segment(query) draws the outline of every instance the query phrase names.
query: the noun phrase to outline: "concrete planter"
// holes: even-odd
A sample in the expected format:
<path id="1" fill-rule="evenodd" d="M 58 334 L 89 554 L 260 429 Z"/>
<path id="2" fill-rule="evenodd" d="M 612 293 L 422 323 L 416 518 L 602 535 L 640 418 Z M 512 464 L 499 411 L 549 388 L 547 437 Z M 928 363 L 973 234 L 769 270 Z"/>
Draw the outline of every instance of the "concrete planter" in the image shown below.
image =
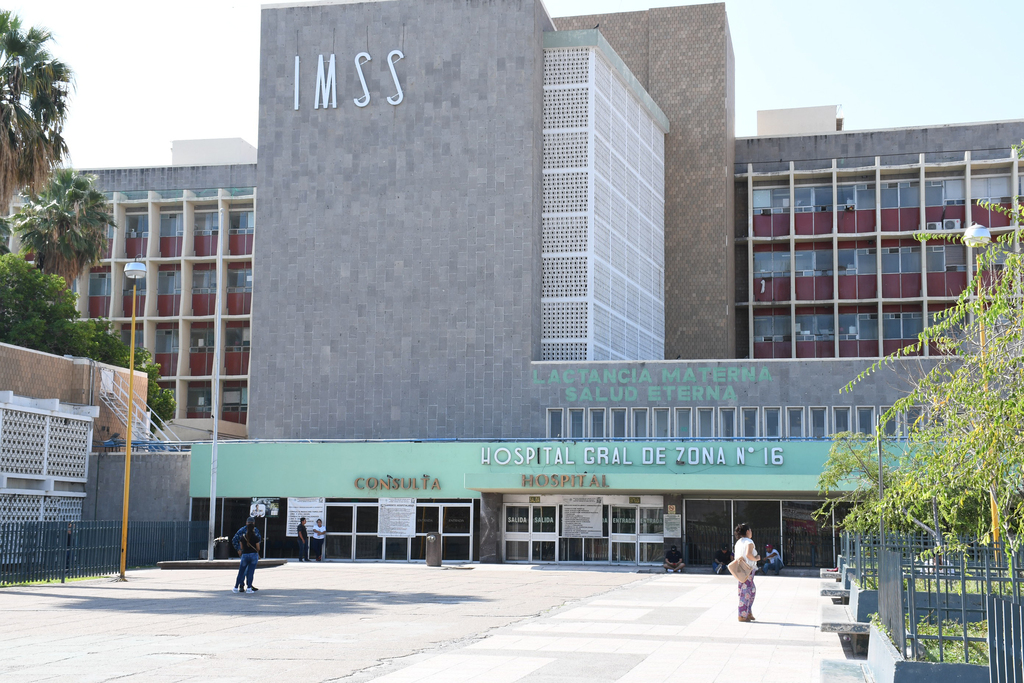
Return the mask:
<path id="1" fill-rule="evenodd" d="M 859 588 L 855 581 L 851 581 L 849 605 L 849 611 L 851 616 L 858 622 L 869 622 L 871 613 L 878 613 L 878 594 L 876 590 L 864 590 Z"/>
<path id="2" fill-rule="evenodd" d="M 946 683 L 989 683 L 989 667 L 970 664 L 922 662 L 905 660 L 892 644 L 890 640 L 872 624 L 870 628 L 867 665 L 877 683 L 932 683 L 939 681 Z"/>

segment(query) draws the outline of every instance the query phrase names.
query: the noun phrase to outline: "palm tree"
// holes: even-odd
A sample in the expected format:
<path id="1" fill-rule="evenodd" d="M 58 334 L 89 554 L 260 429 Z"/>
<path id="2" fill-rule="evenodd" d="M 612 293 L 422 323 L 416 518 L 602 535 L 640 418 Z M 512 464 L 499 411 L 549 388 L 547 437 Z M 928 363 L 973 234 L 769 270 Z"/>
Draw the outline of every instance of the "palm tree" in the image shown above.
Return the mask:
<path id="1" fill-rule="evenodd" d="M 4 216 L 0 216 L 0 256 L 10 252 L 9 251 L 8 243 L 11 233 L 11 228 L 9 219 Z"/>
<path id="2" fill-rule="evenodd" d="M 70 168 L 56 170 L 43 192 L 30 196 L 19 212 L 13 216 L 14 227 L 20 238 L 23 253 L 34 253 L 36 265 L 46 273 L 61 275 L 69 285 L 87 268 L 99 260 L 106 244 L 106 225 L 113 223 L 113 216 L 109 213 L 104 195 L 93 187 L 96 176 L 80 173 Z"/>
<path id="3" fill-rule="evenodd" d="M 67 156 L 67 146 L 61 134 L 67 113 L 67 105 L 72 83 L 72 72 L 68 66 L 53 58 L 46 48 L 52 33 L 37 27 L 22 31 L 21 19 L 11 11 L 0 11 L 0 208 L 9 206 L 14 195 L 25 188 L 34 193 L 43 187 L 50 173 Z"/>

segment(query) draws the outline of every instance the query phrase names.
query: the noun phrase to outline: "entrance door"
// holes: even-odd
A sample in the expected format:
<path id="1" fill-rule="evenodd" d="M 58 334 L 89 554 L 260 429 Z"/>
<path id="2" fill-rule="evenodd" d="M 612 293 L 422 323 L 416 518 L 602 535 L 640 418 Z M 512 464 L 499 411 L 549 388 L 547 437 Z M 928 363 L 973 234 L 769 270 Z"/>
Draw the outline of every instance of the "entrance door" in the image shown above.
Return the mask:
<path id="1" fill-rule="evenodd" d="M 505 562 L 555 562 L 557 558 L 556 552 L 558 539 L 557 526 L 557 505 L 505 505 Z"/>
<path id="2" fill-rule="evenodd" d="M 637 564 L 638 523 L 638 508 L 634 506 L 613 506 L 611 510 L 611 563 Z"/>

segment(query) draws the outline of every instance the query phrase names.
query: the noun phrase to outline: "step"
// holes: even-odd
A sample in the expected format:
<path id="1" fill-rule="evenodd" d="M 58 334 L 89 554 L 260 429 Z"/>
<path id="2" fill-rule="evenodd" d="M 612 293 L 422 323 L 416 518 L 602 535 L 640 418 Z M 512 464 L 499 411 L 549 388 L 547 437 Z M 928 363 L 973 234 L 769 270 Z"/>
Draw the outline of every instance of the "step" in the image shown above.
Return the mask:
<path id="1" fill-rule="evenodd" d="M 821 660 L 820 665 L 820 683 L 874 683 L 874 679 L 864 661 L 854 660 Z"/>
<path id="2" fill-rule="evenodd" d="M 864 634 L 868 634 L 870 629 L 870 623 L 856 621 L 850 613 L 848 606 L 842 605 L 826 604 L 821 607 L 820 628 L 821 632 Z"/>

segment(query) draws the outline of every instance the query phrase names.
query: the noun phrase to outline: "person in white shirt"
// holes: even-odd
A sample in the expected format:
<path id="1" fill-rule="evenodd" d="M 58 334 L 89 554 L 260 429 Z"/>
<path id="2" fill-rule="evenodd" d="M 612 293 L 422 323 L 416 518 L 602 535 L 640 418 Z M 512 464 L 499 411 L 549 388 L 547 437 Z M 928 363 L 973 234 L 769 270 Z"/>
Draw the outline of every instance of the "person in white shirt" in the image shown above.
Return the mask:
<path id="1" fill-rule="evenodd" d="M 754 585 L 754 576 L 757 566 L 757 562 L 760 558 L 756 551 L 755 545 L 751 539 L 752 532 L 748 524 L 742 523 L 735 526 L 735 533 L 736 541 L 734 549 L 734 557 L 738 560 L 744 560 L 750 568 L 751 572 L 747 580 L 738 584 L 739 606 L 739 612 L 738 621 L 743 622 L 755 621 L 752 611 L 752 607 L 756 594 L 756 589 Z"/>
<path id="2" fill-rule="evenodd" d="M 771 544 L 766 544 L 766 552 L 765 561 L 762 567 L 767 571 L 774 571 L 778 577 L 782 568 L 784 567 L 781 555 L 776 547 L 775 549 Z"/>
<path id="3" fill-rule="evenodd" d="M 326 529 L 321 519 L 318 518 L 311 531 L 312 536 L 311 553 L 317 562 L 322 561 L 323 547 L 326 534 Z"/>

